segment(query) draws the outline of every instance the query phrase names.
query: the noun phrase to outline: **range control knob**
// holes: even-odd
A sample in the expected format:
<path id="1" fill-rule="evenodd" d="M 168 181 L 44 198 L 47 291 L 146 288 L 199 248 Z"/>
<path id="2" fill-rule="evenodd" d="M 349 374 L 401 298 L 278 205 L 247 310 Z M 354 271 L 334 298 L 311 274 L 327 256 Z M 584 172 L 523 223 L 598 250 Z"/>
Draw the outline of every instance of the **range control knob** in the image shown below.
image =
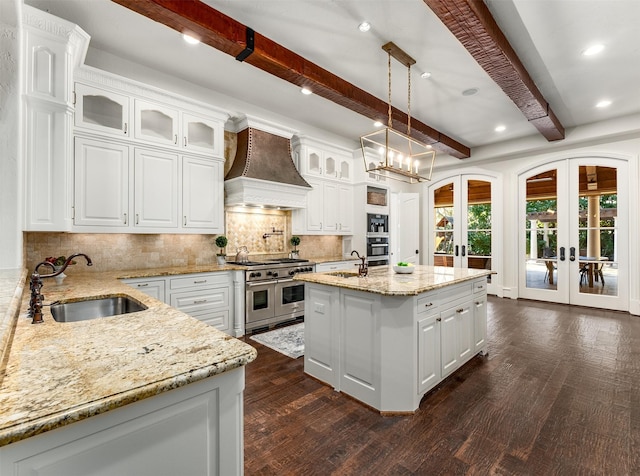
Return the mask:
<path id="1" fill-rule="evenodd" d="M 269 276 L 277 276 L 277 274 L 275 274 L 271 271 L 267 271 L 266 275 Z"/>
<path id="2" fill-rule="evenodd" d="M 278 272 L 272 272 L 272 276 L 274 277 L 278 277 Z"/>
<path id="3" fill-rule="evenodd" d="M 289 275 L 291 276 L 295 275 L 298 270 L 297 269 L 293 269 L 289 271 Z"/>
<path id="4" fill-rule="evenodd" d="M 314 270 L 313 269 L 312 267 L 306 267 L 305 270 L 306 271 L 310 272 Z"/>
<path id="5" fill-rule="evenodd" d="M 255 276 L 257 277 L 261 277 L 262 276 L 261 272 L 255 272 Z"/>
<path id="6" fill-rule="evenodd" d="M 251 277 L 249 278 L 257 277 L 261 277 L 261 273 L 259 272 L 251 272 L 249 276 Z"/>

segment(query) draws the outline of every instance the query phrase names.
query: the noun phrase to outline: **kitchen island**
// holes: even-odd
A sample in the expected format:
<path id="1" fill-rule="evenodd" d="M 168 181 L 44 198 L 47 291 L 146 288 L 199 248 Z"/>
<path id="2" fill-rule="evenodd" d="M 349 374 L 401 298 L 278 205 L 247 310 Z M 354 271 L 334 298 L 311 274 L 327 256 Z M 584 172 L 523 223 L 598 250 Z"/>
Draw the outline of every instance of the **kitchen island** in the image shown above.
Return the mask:
<path id="1" fill-rule="evenodd" d="M 305 372 L 340 391 L 349 395 L 384 414 L 415 413 L 424 394 L 477 354 L 486 352 L 486 289 L 488 270 L 417 266 L 412 274 L 396 274 L 390 266 L 370 268 L 368 276 L 360 277 L 355 273 L 342 272 L 303 274 L 294 278 L 305 282 Z"/>
<path id="2" fill-rule="evenodd" d="M 26 315 L 28 304 L 28 285 L 23 297 L 17 291 L 4 306 L 3 329 L 13 335 L 2 340 L 6 343 L 0 378 L 0 474 L 208 474 L 241 474 L 243 470 L 243 425 L 242 396 L 244 388 L 244 366 L 255 359 L 257 354 L 254 348 L 121 282 L 119 278 L 144 276 L 150 272 L 115 272 L 91 273 L 89 269 L 81 274 L 74 269 L 61 285 L 47 279 L 42 291 L 47 302 L 82 300 L 89 297 L 128 296 L 148 308 L 143 311 L 77 322 L 55 323 L 48 306 L 43 308 L 44 323 L 33 325 Z M 206 268 L 187 271 L 229 271 L 231 267 Z M 180 270 L 152 271 L 152 274 L 173 274 Z"/>

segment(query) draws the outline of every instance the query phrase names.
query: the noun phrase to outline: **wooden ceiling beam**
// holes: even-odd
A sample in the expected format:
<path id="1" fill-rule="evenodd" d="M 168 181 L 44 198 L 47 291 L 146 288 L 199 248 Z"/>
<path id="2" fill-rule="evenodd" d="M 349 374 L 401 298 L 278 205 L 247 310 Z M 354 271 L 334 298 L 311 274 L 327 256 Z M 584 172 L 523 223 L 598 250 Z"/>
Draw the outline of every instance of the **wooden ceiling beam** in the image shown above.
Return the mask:
<path id="1" fill-rule="evenodd" d="M 379 99 L 345 80 L 309 61 L 257 32 L 253 32 L 254 48 L 243 61 L 298 86 L 310 88 L 313 93 L 375 121 L 388 122 L 388 103 Z M 236 57 L 247 49 L 247 26 L 229 17 L 198 0 L 111 0 L 153 20 L 183 33 L 187 32 L 199 38 L 201 42 L 232 56 Z M 471 150 L 466 146 L 412 117 L 411 122 L 411 136 L 420 141 L 432 145 L 435 150 L 460 159 L 468 158 Z M 394 129 L 401 131 L 406 130 L 408 115 L 397 108 L 392 108 L 392 124 Z"/>
<path id="2" fill-rule="evenodd" d="M 425 3 L 464 46 L 478 63 L 511 99 L 527 118 L 549 142 L 564 139 L 565 133 L 564 128 L 537 87 L 485 4 L 482 0 L 424 0 Z"/>

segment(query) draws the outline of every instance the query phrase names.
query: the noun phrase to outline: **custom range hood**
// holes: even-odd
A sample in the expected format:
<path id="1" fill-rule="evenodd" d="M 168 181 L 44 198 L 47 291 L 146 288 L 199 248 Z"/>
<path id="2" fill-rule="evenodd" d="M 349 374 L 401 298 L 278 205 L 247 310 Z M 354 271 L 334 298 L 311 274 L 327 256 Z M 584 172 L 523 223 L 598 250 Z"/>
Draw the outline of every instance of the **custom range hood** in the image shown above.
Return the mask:
<path id="1" fill-rule="evenodd" d="M 234 161 L 225 177 L 225 206 L 258 206 L 285 209 L 306 208 L 306 196 L 311 187 L 298 172 L 293 161 L 291 151 L 291 138 L 295 132 L 266 122 L 244 116 L 237 124 L 237 149 Z"/>

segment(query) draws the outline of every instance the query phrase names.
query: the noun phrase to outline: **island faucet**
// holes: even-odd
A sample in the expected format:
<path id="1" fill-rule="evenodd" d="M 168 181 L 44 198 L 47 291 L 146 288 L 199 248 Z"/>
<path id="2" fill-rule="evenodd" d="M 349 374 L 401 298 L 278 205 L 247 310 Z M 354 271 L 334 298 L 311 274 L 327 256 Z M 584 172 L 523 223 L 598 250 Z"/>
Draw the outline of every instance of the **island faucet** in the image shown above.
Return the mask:
<path id="1" fill-rule="evenodd" d="M 354 254 L 362 261 L 358 266 L 358 272 L 360 277 L 364 277 L 367 276 L 368 272 L 368 265 L 366 262 L 366 256 L 360 256 L 360 254 L 355 250 L 354 249 L 351 253 L 352 257 Z"/>
<path id="2" fill-rule="evenodd" d="M 75 253 L 67 258 L 66 262 L 62 265 L 60 269 L 56 271 L 54 265 L 47 261 L 40 262 L 35 267 L 30 279 L 30 289 L 31 293 L 28 316 L 32 318 L 32 324 L 43 323 L 42 312 L 42 304 L 44 297 L 40 291 L 43 285 L 42 278 L 51 278 L 62 274 L 75 258 L 81 256 L 85 258 L 87 262 L 87 266 L 92 266 L 93 264 L 89 256 L 83 253 Z M 44 265 L 53 268 L 54 273 L 43 275 L 39 275 L 39 268 Z"/>

